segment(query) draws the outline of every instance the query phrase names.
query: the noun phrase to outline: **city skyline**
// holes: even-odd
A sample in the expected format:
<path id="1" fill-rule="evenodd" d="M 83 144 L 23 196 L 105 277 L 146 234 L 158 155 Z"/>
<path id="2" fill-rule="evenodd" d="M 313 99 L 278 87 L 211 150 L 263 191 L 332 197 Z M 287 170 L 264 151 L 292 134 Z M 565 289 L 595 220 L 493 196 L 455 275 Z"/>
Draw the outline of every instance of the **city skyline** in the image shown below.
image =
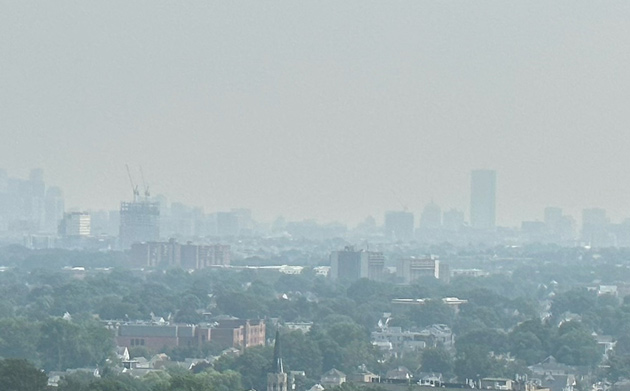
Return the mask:
<path id="1" fill-rule="evenodd" d="M 126 199 L 120 200 L 115 208 L 109 209 L 81 208 L 66 205 L 64 197 L 71 193 L 52 184 L 46 185 L 45 170 L 38 168 L 30 169 L 27 178 L 19 178 L 11 175 L 0 167 L 0 193 L 7 190 L 7 181 L 36 182 L 38 191 L 48 194 L 40 201 L 49 203 L 51 194 L 56 199 L 60 199 L 61 206 L 54 205 L 54 214 L 59 219 L 59 208 L 63 209 L 67 212 L 88 212 L 92 213 L 119 212 L 121 204 L 128 204 L 132 201 L 162 202 L 161 208 L 172 206 L 190 208 L 208 214 L 213 214 L 219 218 L 227 212 L 231 213 L 248 212 L 247 219 L 269 224 L 281 217 L 289 221 L 316 221 L 323 224 L 340 223 L 353 227 L 360 226 L 369 218 L 374 218 L 377 223 L 388 229 L 388 216 L 407 213 L 412 215 L 412 222 L 402 224 L 417 229 L 434 229 L 440 226 L 447 230 L 452 230 L 453 218 L 457 221 L 462 215 L 464 224 L 477 229 L 494 229 L 494 227 L 521 228 L 522 223 L 539 222 L 549 223 L 548 211 L 553 210 L 560 214 L 555 220 L 563 216 L 573 221 L 575 228 L 582 226 L 584 213 L 594 210 L 604 214 L 609 223 L 624 223 L 630 216 L 622 216 L 610 217 L 609 210 L 601 206 L 590 206 L 581 208 L 574 214 L 568 213 L 562 205 L 547 205 L 535 216 L 527 216 L 522 220 L 513 225 L 503 225 L 496 223 L 501 217 L 496 211 L 496 191 L 501 188 L 497 184 L 497 171 L 488 169 L 472 170 L 469 174 L 468 208 L 445 206 L 433 198 L 419 209 L 411 209 L 398 198 L 399 205 L 383 211 L 380 215 L 373 213 L 366 215 L 357 224 L 338 219 L 320 220 L 312 216 L 294 219 L 280 213 L 274 215 L 268 220 L 260 219 L 256 210 L 235 206 L 219 210 L 212 210 L 202 205 L 188 205 L 177 199 L 170 199 L 162 194 L 151 195 L 147 200 L 148 188 L 140 188 L 147 183 L 133 181 L 135 188 L 128 186 L 130 196 Z M 481 198 L 481 214 L 490 214 L 482 217 L 483 223 L 476 226 L 473 222 L 473 211 L 476 198 Z M 50 228 L 51 217 L 42 215 L 42 222 Z M 475 174 L 478 182 L 475 190 Z M 478 194 L 475 198 L 473 194 L 476 190 Z M 43 209 L 39 213 L 49 213 Z"/>
<path id="2" fill-rule="evenodd" d="M 124 165 L 142 166 L 154 193 L 214 211 L 247 206 L 269 221 L 278 213 L 292 219 L 312 218 L 357 223 L 367 215 L 378 217 L 403 203 L 417 213 L 433 198 L 445 210 L 452 207 L 468 211 L 468 176 L 471 169 L 492 168 L 502 178 L 497 194 L 497 225 L 517 225 L 521 220 L 539 218 L 545 206 L 557 205 L 576 217 L 583 208 L 605 207 L 614 220 L 630 214 L 630 181 L 627 174 L 630 113 L 625 106 L 630 89 L 630 54 L 625 48 L 630 36 L 630 4 L 615 0 L 606 7 L 586 2 L 571 5 L 538 1 L 509 4 L 500 2 L 420 3 L 336 2 L 324 4 L 283 3 L 279 5 L 193 2 L 186 7 L 169 3 L 149 8 L 129 2 L 62 4 L 10 3 L 0 17 L 0 111 L 5 142 L 0 143 L 0 166 L 19 176 L 27 175 L 27 167 L 45 167 L 48 181 L 68 191 L 67 204 L 83 209 L 112 209 L 130 197 Z"/>

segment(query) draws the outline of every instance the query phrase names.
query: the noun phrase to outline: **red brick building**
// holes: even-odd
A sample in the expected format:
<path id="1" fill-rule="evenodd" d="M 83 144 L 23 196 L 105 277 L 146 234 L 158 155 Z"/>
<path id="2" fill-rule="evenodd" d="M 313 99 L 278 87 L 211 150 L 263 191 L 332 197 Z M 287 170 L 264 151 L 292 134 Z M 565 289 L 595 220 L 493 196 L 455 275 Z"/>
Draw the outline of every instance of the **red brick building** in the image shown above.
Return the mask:
<path id="1" fill-rule="evenodd" d="M 254 320 L 230 319 L 228 320 L 221 320 L 216 327 L 212 328 L 212 341 L 215 341 L 225 346 L 230 346 L 243 349 L 255 346 L 265 346 L 266 328 L 264 320 Z"/>
<path id="2" fill-rule="evenodd" d="M 199 346 L 211 339 L 211 331 L 209 328 L 192 325 L 166 325 L 144 324 L 122 324 L 116 330 L 116 342 L 117 346 L 131 347 L 142 346 L 152 350 L 159 351 L 165 348 L 171 348 L 181 346 Z"/>

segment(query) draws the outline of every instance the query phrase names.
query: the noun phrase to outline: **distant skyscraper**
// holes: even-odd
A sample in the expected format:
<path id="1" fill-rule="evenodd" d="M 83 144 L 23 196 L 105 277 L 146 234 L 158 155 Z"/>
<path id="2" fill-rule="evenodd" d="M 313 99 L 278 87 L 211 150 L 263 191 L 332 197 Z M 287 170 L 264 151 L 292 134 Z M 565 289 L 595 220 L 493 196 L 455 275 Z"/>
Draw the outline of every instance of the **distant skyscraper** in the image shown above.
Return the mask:
<path id="1" fill-rule="evenodd" d="M 230 211 L 232 212 L 217 212 L 216 216 L 217 234 L 222 237 L 231 236 L 239 236 L 239 216 L 237 213 Z"/>
<path id="2" fill-rule="evenodd" d="M 28 183 L 28 197 L 25 206 L 31 222 L 31 226 L 34 231 L 40 231 L 45 229 L 45 184 L 43 178 L 43 170 L 39 168 L 31 170 Z"/>
<path id="3" fill-rule="evenodd" d="M 465 217 L 464 216 L 464 212 L 456 209 L 451 209 L 443 213 L 443 225 L 444 229 L 449 231 L 456 232 L 460 230 L 463 226 Z"/>
<path id="4" fill-rule="evenodd" d="M 439 229 L 442 225 L 442 212 L 439 206 L 432 201 L 425 206 L 421 215 L 419 224 L 420 228 L 425 229 Z"/>
<path id="5" fill-rule="evenodd" d="M 574 245 L 573 241 L 575 240 L 575 220 L 570 216 L 564 215 L 562 209 L 558 207 L 548 207 L 544 209 L 544 223 L 546 228 L 547 234 L 551 235 L 551 240 L 555 242 L 571 245 Z"/>
<path id="6" fill-rule="evenodd" d="M 73 212 L 69 213 L 66 213 L 62 222 L 59 230 L 60 235 L 67 237 L 85 237 L 90 236 L 91 232 L 91 217 L 89 213 L 81 212 Z"/>
<path id="7" fill-rule="evenodd" d="M 471 198 L 470 221 L 472 227 L 478 229 L 494 229 L 496 222 L 496 172 L 492 170 L 473 170 L 471 176 Z"/>
<path id="8" fill-rule="evenodd" d="M 558 228 L 560 224 L 562 219 L 563 213 L 562 209 L 557 207 L 546 207 L 544 210 L 544 222 L 547 227 L 551 232 L 555 232 Z"/>
<path id="9" fill-rule="evenodd" d="M 54 233 L 58 231 L 59 225 L 64 216 L 65 207 L 64 202 L 63 194 L 60 188 L 56 187 L 50 187 L 46 190 L 45 203 L 45 225 L 44 230 L 48 233 Z"/>
<path id="10" fill-rule="evenodd" d="M 119 237 L 122 250 L 129 249 L 133 243 L 155 241 L 159 240 L 160 235 L 159 226 L 160 208 L 158 203 L 145 200 L 130 202 L 122 202 L 120 210 L 120 226 Z"/>
<path id="11" fill-rule="evenodd" d="M 390 211 L 385 214 L 385 232 L 387 236 L 394 240 L 410 241 L 413 237 L 414 231 L 414 216 L 412 213 L 405 211 Z"/>
<path id="12" fill-rule="evenodd" d="M 590 209 L 584 209 L 582 213 L 582 239 L 588 244 L 594 247 L 605 246 L 610 244 L 608 238 L 608 231 L 609 220 L 604 209 L 598 208 L 592 208 Z"/>

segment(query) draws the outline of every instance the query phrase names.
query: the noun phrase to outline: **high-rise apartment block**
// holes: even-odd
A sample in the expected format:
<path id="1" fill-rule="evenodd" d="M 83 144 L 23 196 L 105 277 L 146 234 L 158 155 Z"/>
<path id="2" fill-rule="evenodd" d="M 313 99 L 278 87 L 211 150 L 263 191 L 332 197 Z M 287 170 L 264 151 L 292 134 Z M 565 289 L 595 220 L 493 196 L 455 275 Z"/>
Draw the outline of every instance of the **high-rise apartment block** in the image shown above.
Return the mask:
<path id="1" fill-rule="evenodd" d="M 471 176 L 471 198 L 470 221 L 472 227 L 477 229 L 490 230 L 495 228 L 496 220 L 496 172 L 492 170 L 473 170 Z"/>

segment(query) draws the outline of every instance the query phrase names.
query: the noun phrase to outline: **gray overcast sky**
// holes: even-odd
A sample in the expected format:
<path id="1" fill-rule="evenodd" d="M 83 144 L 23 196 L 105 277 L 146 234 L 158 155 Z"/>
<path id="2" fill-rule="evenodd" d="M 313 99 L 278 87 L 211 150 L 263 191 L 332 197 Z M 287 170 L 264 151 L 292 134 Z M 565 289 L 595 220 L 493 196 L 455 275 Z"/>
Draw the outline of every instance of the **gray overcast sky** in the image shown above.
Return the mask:
<path id="1" fill-rule="evenodd" d="M 44 167 L 47 182 L 63 187 L 69 206 L 112 209 L 131 196 L 124 165 L 142 166 L 154 192 L 210 211 L 249 206 L 263 220 L 280 214 L 293 219 L 310 217 L 354 223 L 371 214 L 381 220 L 383 211 L 405 204 L 417 214 L 432 198 L 444 209 L 455 207 L 468 211 L 470 169 L 489 168 L 498 170 L 498 223 L 512 226 L 524 219 L 541 219 L 544 206 L 556 205 L 577 216 L 583 207 L 605 206 L 614 221 L 630 216 L 630 1 L 326 1 L 246 2 L 218 1 L 9 1 L 0 1 L 0 166 L 15 176 L 26 176 L 31 167 Z"/>

